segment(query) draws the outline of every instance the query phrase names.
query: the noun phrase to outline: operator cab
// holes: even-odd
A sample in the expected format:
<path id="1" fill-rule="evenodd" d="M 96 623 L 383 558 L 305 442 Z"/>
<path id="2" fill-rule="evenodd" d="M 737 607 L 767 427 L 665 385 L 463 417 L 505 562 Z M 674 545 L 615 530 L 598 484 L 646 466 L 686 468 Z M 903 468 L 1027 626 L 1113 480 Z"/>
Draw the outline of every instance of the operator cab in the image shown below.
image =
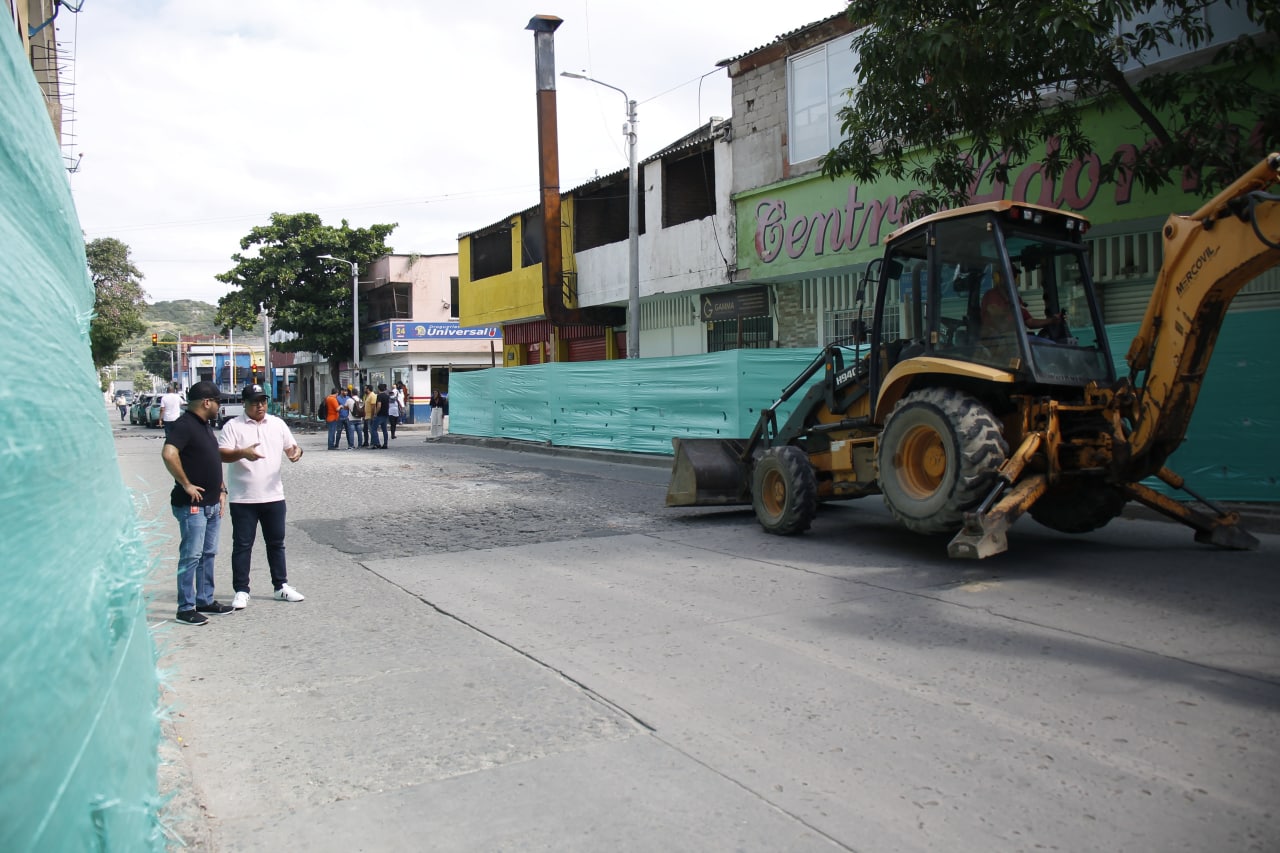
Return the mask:
<path id="1" fill-rule="evenodd" d="M 872 361 L 872 384 L 877 387 L 894 365 L 908 358 L 927 356 L 996 368 L 1017 374 L 1019 380 L 1041 385 L 1082 387 L 1091 382 L 1109 386 L 1116 376 L 1089 271 L 1083 237 L 1089 224 L 1077 215 L 1039 206 L 1001 201 L 930 215 L 890 235 L 875 295 L 872 350 L 882 355 Z"/>

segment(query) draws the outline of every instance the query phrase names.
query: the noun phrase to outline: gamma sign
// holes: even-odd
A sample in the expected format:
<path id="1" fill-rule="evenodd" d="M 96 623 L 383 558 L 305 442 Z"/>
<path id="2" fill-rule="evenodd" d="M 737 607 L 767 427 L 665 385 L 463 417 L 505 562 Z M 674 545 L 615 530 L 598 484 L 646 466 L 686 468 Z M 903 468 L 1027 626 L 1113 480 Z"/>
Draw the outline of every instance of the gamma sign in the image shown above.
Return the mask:
<path id="1" fill-rule="evenodd" d="M 707 322 L 751 317 L 768 316 L 767 287 L 754 287 L 745 289 L 705 294 L 701 296 L 700 316 L 702 321 Z"/>

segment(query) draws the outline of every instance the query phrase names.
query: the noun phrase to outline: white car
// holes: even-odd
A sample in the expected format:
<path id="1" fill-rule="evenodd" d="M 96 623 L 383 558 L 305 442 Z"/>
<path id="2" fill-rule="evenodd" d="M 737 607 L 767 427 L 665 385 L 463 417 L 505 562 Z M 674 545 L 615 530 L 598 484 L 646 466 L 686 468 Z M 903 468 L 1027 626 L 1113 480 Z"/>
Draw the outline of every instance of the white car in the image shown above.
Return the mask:
<path id="1" fill-rule="evenodd" d="M 215 427 L 219 429 L 228 421 L 245 413 L 242 399 L 239 396 L 223 394 L 220 399 L 220 406 L 219 413 Z"/>

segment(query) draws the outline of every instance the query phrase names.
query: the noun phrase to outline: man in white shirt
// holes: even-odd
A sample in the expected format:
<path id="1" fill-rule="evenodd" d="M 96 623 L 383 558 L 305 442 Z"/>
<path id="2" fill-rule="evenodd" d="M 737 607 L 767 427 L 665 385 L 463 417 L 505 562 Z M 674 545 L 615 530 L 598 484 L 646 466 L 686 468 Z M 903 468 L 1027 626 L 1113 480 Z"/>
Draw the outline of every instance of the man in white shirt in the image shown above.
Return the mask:
<path id="1" fill-rule="evenodd" d="M 282 456 L 296 463 L 303 454 L 285 421 L 267 412 L 268 395 L 261 385 L 245 386 L 242 395 L 245 412 L 224 424 L 219 439 L 221 461 L 228 464 L 226 481 L 233 534 L 232 567 L 234 595 L 232 607 L 240 610 L 248 606 L 250 595 L 250 561 L 257 530 L 261 524 L 276 601 L 300 602 L 306 598 L 288 584 L 285 553 L 286 506 L 281 476 Z"/>
<path id="2" fill-rule="evenodd" d="M 168 438 L 173 424 L 182 414 L 182 408 L 185 402 L 178 392 L 179 387 L 178 383 L 171 383 L 167 391 L 160 399 L 161 416 L 166 438 Z"/>

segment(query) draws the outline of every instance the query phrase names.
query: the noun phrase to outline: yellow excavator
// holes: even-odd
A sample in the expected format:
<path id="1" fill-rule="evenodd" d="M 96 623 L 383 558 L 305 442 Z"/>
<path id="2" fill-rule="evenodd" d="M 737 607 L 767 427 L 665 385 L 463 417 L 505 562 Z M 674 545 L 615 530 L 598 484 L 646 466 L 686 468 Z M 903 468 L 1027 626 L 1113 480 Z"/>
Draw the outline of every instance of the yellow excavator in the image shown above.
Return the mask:
<path id="1" fill-rule="evenodd" d="M 751 435 L 742 439 L 673 439 L 675 457 L 666 503 L 670 506 L 751 504 L 764 531 L 788 536 L 808 529 L 821 502 L 881 494 L 894 517 L 914 532 L 955 532 L 947 550 L 952 557 L 984 558 L 1007 550 L 1007 530 L 1024 512 L 1056 531 L 1082 533 L 1101 528 L 1132 499 L 1194 528 L 1196 540 L 1229 549 L 1256 549 L 1258 541 L 1240 527 L 1238 515 L 1196 495 L 1164 462 L 1183 441 L 1226 310 L 1241 287 L 1280 261 L 1280 197 L 1268 191 L 1280 180 L 1280 153 L 1270 155 L 1190 216 L 1172 215 L 1163 227 L 1163 263 L 1142 323 L 1128 350 L 1129 376 L 1117 378 L 1088 264 L 1087 219 L 1072 213 L 1011 200 L 979 204 L 927 216 L 894 232 L 859 284 L 858 315 L 848 338 L 825 348 L 761 415 Z M 1140 482 L 1151 476 L 1198 499 L 1207 511 L 1174 500 Z M 780 425 L 778 410 L 799 395 L 795 409 Z M 861 318 L 870 305 L 870 326 Z"/>

